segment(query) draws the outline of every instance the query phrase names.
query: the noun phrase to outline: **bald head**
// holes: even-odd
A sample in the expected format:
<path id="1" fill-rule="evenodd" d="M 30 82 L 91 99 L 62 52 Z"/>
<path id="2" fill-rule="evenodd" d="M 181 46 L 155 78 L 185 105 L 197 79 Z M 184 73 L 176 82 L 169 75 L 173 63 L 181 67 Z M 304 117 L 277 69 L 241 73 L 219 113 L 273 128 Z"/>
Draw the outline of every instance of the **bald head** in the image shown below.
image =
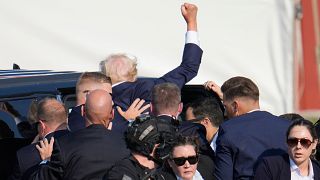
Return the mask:
<path id="1" fill-rule="evenodd" d="M 85 105 L 85 113 L 87 121 L 94 124 L 102 124 L 108 127 L 109 122 L 113 119 L 112 98 L 110 94 L 106 91 L 100 89 L 92 91 L 88 94 Z"/>

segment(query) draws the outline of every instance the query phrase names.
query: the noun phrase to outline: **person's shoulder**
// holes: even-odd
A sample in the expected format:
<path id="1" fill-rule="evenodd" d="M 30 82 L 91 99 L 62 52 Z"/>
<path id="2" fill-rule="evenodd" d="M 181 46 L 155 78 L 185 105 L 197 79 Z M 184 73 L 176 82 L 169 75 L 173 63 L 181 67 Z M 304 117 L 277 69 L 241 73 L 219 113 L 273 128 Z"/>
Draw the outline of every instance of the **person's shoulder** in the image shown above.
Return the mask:
<path id="1" fill-rule="evenodd" d="M 142 78 L 138 78 L 134 83 L 133 86 L 137 87 L 138 88 L 148 89 L 152 90 L 150 89 L 155 85 L 157 78 L 155 78 L 149 77 L 151 78 L 144 77 L 140 77 Z"/>
<path id="2" fill-rule="evenodd" d="M 76 139 L 80 131 L 82 131 L 85 129 L 81 129 L 73 132 L 71 132 L 67 130 L 62 132 L 58 132 L 58 133 L 53 135 L 55 139 L 55 143 L 58 143 L 60 145 L 67 145 L 71 144 L 70 145 L 74 143 L 75 142 L 79 142 L 75 140 L 73 139 Z M 82 141 L 78 141 L 80 142 Z"/>
<path id="3" fill-rule="evenodd" d="M 275 162 L 279 161 L 280 163 L 280 161 L 289 162 L 289 158 L 287 154 L 282 154 L 280 155 L 266 156 L 262 158 L 263 161 L 270 162 Z"/>
<path id="4" fill-rule="evenodd" d="M 314 173 L 314 179 L 319 179 L 320 177 L 320 162 L 316 160 L 312 159 L 311 160 L 312 164 Z"/>
<path id="5" fill-rule="evenodd" d="M 281 169 L 289 169 L 290 166 L 289 157 L 287 153 L 284 153 L 286 154 L 276 155 L 266 156 L 260 159 L 257 164 L 263 164 L 268 167 L 274 171 Z"/>
<path id="6" fill-rule="evenodd" d="M 320 162 L 314 159 L 311 159 L 312 165 L 313 165 L 313 169 L 316 169 L 320 174 Z"/>
<path id="7" fill-rule="evenodd" d="M 32 156 L 32 158 L 34 154 L 38 154 L 38 150 L 36 148 L 36 143 L 32 143 L 34 144 L 30 144 L 21 148 L 17 150 L 16 155 L 19 161 L 22 157 L 22 159 L 28 158 Z"/>
<path id="8" fill-rule="evenodd" d="M 243 124 L 253 122 L 251 123 L 256 123 L 259 121 L 266 123 L 272 123 L 281 124 L 285 126 L 289 126 L 290 122 L 290 121 L 287 120 L 274 115 L 266 111 L 262 111 L 258 110 L 260 111 L 256 111 L 248 113 L 235 117 L 232 118 L 224 122 L 221 126 L 221 127 L 225 129 L 229 129 L 231 127 L 239 127 L 239 124 Z"/>
<path id="9" fill-rule="evenodd" d="M 130 179 L 134 180 L 137 178 L 135 174 L 137 173 L 136 170 L 134 163 L 130 158 L 125 158 L 115 163 L 110 169 L 107 173 L 104 179 L 113 180 L 122 179 L 126 179 L 130 180 Z"/>

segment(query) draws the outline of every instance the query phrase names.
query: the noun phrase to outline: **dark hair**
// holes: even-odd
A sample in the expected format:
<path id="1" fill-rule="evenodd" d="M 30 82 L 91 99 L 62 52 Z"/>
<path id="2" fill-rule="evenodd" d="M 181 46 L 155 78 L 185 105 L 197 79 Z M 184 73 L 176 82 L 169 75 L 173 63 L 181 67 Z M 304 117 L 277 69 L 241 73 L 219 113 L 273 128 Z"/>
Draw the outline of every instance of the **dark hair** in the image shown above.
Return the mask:
<path id="1" fill-rule="evenodd" d="M 302 119 L 304 118 L 300 115 L 296 113 L 285 113 L 287 114 L 283 114 L 278 117 L 282 118 L 287 119 L 292 121 L 300 119 Z"/>
<path id="2" fill-rule="evenodd" d="M 215 99 L 211 98 L 202 98 L 198 99 L 194 102 L 188 106 L 192 108 L 192 112 L 196 119 L 199 120 L 206 118 L 206 117 L 209 118 L 209 119 L 213 126 L 218 127 L 220 126 L 224 119 L 224 116 L 219 104 Z"/>
<path id="3" fill-rule="evenodd" d="M 151 100 L 154 110 L 154 114 L 158 115 L 159 114 L 163 113 L 163 111 L 168 111 L 166 110 L 173 111 L 177 111 L 179 103 L 181 102 L 181 91 L 177 85 L 172 83 L 163 83 L 161 84 L 155 85 L 152 91 Z"/>
<path id="4" fill-rule="evenodd" d="M 318 139 L 318 138 L 315 127 L 312 122 L 308 121 L 310 120 L 300 119 L 296 119 L 298 120 L 294 120 L 289 127 L 286 134 L 286 138 L 288 139 L 289 134 L 292 129 L 296 126 L 303 126 L 307 128 L 313 139 L 313 140 Z"/>
<path id="5" fill-rule="evenodd" d="M 232 100 L 237 97 L 248 97 L 254 100 L 259 100 L 259 90 L 256 84 L 251 80 L 245 77 L 242 77 L 238 76 L 236 77 L 230 78 L 229 80 L 225 81 L 221 87 L 221 89 L 224 95 L 224 98 L 227 100 Z"/>
<path id="6" fill-rule="evenodd" d="M 197 155 L 199 152 L 199 141 L 197 137 L 192 136 L 188 136 L 178 135 L 175 141 L 172 145 L 172 150 L 170 154 L 171 158 L 172 158 L 173 155 L 172 154 L 175 147 L 180 146 L 190 145 L 193 146 L 196 153 Z"/>
<path id="7" fill-rule="evenodd" d="M 315 124 L 314 123 L 315 127 L 318 137 L 320 137 L 320 117 L 319 119 Z M 317 148 L 315 149 L 317 149 L 315 157 L 319 162 L 320 160 L 320 144 L 317 144 Z"/>

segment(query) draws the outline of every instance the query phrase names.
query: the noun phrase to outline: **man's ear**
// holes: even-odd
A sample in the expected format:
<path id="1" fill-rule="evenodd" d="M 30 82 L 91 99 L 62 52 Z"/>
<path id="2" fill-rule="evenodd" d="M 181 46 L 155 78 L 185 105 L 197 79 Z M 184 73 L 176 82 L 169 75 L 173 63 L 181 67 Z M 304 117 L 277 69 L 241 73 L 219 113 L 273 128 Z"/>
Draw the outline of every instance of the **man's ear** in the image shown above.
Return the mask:
<path id="1" fill-rule="evenodd" d="M 81 114 L 84 118 L 85 114 L 85 104 L 81 105 Z"/>
<path id="2" fill-rule="evenodd" d="M 152 103 L 150 103 L 150 110 L 151 114 L 154 114 L 154 108 Z"/>
<path id="3" fill-rule="evenodd" d="M 200 121 L 201 124 L 205 126 L 206 126 L 210 125 L 208 124 L 211 123 L 209 118 L 206 117 Z"/>
<path id="4" fill-rule="evenodd" d="M 38 135 L 41 137 L 39 138 L 44 138 L 45 134 L 46 125 L 45 124 L 43 121 L 39 120 L 39 124 L 38 127 L 39 125 L 38 132 L 39 130 Z"/>
<path id="5" fill-rule="evenodd" d="M 180 102 L 178 108 L 178 112 L 177 116 L 182 112 L 183 108 L 183 104 L 184 103 Z"/>
<path id="6" fill-rule="evenodd" d="M 234 100 L 234 102 L 232 104 L 234 115 L 235 113 L 237 117 L 238 116 L 239 110 L 239 101 L 238 100 Z"/>
<path id="7" fill-rule="evenodd" d="M 110 120 L 111 122 L 114 118 L 114 110 L 113 107 L 110 113 Z"/>

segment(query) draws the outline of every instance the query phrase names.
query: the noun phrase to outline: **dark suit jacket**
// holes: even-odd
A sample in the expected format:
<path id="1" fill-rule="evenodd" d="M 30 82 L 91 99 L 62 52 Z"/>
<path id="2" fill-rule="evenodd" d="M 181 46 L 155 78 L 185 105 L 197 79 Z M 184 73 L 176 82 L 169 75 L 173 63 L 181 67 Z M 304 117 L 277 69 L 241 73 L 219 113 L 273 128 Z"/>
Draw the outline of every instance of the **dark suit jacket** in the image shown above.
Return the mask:
<path id="1" fill-rule="evenodd" d="M 56 140 L 54 144 L 54 147 L 50 162 L 47 164 L 41 166 L 38 172 L 32 175 L 32 179 L 36 179 L 40 180 L 47 179 L 53 180 L 58 179 L 71 179 L 75 180 L 82 179 L 101 179 L 107 170 L 116 162 L 130 155 L 129 152 L 121 135 L 118 134 L 107 129 L 102 125 L 93 124 L 88 127 L 66 135 Z"/>
<path id="2" fill-rule="evenodd" d="M 42 161 L 38 151 L 36 148 L 36 143 L 32 144 L 31 144 L 22 148 L 17 151 L 17 160 L 16 165 L 14 169 L 14 173 L 12 175 L 9 179 L 23 179 L 23 175 L 27 172 L 27 170 L 38 165 Z M 47 135 L 46 138 L 49 139 L 52 137 L 57 138 L 61 137 L 61 136 L 65 135 L 70 131 L 66 130 L 58 130 L 60 131 L 53 132 Z"/>
<path id="3" fill-rule="evenodd" d="M 285 155 L 277 156 L 272 156 L 263 158 L 261 162 L 259 164 L 256 170 L 254 178 L 256 180 L 290 180 L 291 178 L 291 174 L 289 158 L 288 154 L 283 154 Z M 314 175 L 314 179 L 316 180 L 320 179 L 320 167 L 319 162 L 316 161 L 311 159 L 313 168 Z"/>
<path id="4" fill-rule="evenodd" d="M 31 143 L 28 139 L 16 138 L 3 138 L 5 139 L 0 139 L 0 179 L 6 179 L 13 173 L 14 165 L 15 167 L 16 155 L 17 150 Z"/>
<path id="5" fill-rule="evenodd" d="M 113 99 L 115 106 L 118 106 L 125 110 L 131 105 L 136 98 L 140 98 L 145 100 L 148 104 L 150 101 L 151 97 L 150 97 L 152 89 L 155 85 L 160 83 L 169 82 L 177 84 L 180 89 L 189 81 L 197 75 L 200 64 L 201 63 L 202 51 L 198 45 L 190 43 L 185 45 L 183 54 L 182 63 L 178 67 L 159 78 L 153 79 L 139 79 L 134 82 L 124 82 L 112 88 Z M 126 129 L 127 125 L 127 121 L 125 121 L 123 117 L 122 118 L 116 110 L 115 117 L 113 121 L 113 130 L 117 131 L 122 132 Z"/>
<path id="6" fill-rule="evenodd" d="M 270 155 L 281 154 L 285 153 L 287 151 L 287 147 L 285 143 L 286 139 L 286 132 L 289 125 L 290 121 L 278 117 L 264 111 L 255 111 L 231 119 L 225 122 L 220 126 L 217 140 L 216 159 L 215 163 L 216 167 L 215 174 L 216 178 L 220 180 L 245 179 L 251 179 L 253 176 L 253 172 L 257 161 L 264 156 Z"/>
<path id="7" fill-rule="evenodd" d="M 205 155 L 201 155 L 200 153 L 199 157 L 199 161 L 198 164 L 197 169 L 201 175 L 204 180 L 215 180 L 214 175 L 214 164 L 213 160 L 209 157 Z M 177 179 L 175 174 L 174 173 L 171 168 L 165 167 L 161 172 L 160 174 L 165 178 L 163 179 L 170 180 L 175 180 Z"/>
<path id="8" fill-rule="evenodd" d="M 81 109 L 83 105 L 78 105 L 80 106 L 73 107 L 71 111 L 68 116 L 68 126 L 71 132 L 72 132 L 76 131 L 80 129 L 84 129 L 85 127 L 85 119 L 82 115 L 81 113 Z"/>

